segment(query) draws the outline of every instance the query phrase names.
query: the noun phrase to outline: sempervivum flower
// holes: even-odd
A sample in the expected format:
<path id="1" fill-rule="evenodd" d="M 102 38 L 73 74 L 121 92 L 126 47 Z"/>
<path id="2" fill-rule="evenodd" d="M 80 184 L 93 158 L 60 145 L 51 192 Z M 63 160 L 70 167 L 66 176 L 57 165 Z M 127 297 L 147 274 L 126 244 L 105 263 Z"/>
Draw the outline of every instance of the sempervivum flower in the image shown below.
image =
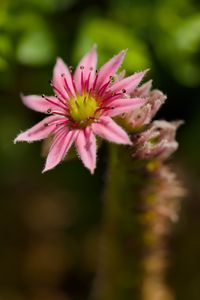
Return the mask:
<path id="1" fill-rule="evenodd" d="M 151 91 L 152 85 L 152 79 L 144 84 L 134 90 L 131 94 L 132 97 L 147 97 L 148 99 L 146 103 L 141 107 L 137 109 L 132 110 L 127 113 L 122 114 L 121 118 L 122 117 L 124 125 L 131 131 L 139 130 L 145 125 L 149 124 L 157 112 L 164 103 L 167 97 L 161 91 L 156 89 L 152 90 Z"/>
<path id="2" fill-rule="evenodd" d="M 70 70 L 60 58 L 58 58 L 53 72 L 53 80 L 50 82 L 56 96 L 39 96 L 33 95 L 21 97 L 25 105 L 34 110 L 50 115 L 27 131 L 20 133 L 14 141 L 25 141 L 30 142 L 44 139 L 53 134 L 54 136 L 47 158 L 45 167 L 43 172 L 53 168 L 65 157 L 70 147 L 75 143 L 77 151 L 84 165 L 93 173 L 96 166 L 96 141 L 95 134 L 111 142 L 122 144 L 131 144 L 129 137 L 123 129 L 111 119 L 125 112 L 131 111 L 140 107 L 146 103 L 146 97 L 131 97 L 130 95 L 138 85 L 146 72 L 137 73 L 129 77 L 121 79 L 116 82 L 113 80 L 124 58 L 126 51 L 122 51 L 102 66 L 98 72 L 96 72 L 97 58 L 96 47 L 93 47 L 82 59 L 78 65 L 74 73 Z"/>
<path id="3" fill-rule="evenodd" d="M 168 158 L 172 153 L 176 151 L 178 147 L 178 143 L 175 139 L 177 128 L 184 122 L 180 121 L 169 122 L 162 120 L 158 121 L 155 121 L 150 124 L 146 131 L 141 133 L 133 135 L 133 142 L 135 151 L 134 156 L 138 157 L 142 159 L 149 159 L 158 158 L 164 160 Z"/>

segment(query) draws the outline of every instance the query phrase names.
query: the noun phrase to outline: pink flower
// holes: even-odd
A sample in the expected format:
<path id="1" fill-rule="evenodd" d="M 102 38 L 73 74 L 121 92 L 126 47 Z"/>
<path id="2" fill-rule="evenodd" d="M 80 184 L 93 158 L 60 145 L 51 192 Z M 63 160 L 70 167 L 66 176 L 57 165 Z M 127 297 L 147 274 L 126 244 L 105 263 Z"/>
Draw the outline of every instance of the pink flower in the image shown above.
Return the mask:
<path id="1" fill-rule="evenodd" d="M 179 121 L 169 122 L 162 120 L 158 121 L 158 120 L 151 123 L 148 127 L 146 131 L 134 135 L 132 139 L 133 141 L 135 151 L 133 155 L 141 159 L 147 159 L 147 160 L 155 158 L 159 158 L 160 160 L 164 160 L 168 158 L 171 154 L 177 150 L 178 146 L 178 142 L 175 140 L 176 132 L 179 126 L 183 124 L 183 121 Z"/>
<path id="2" fill-rule="evenodd" d="M 132 97 L 144 97 L 148 98 L 147 102 L 141 107 L 137 109 L 132 110 L 127 113 L 122 114 L 122 118 L 123 122 L 127 128 L 129 128 L 130 131 L 134 131 L 141 130 L 143 126 L 149 124 L 157 112 L 164 103 L 167 97 L 161 91 L 156 89 L 152 90 L 151 91 L 152 83 L 152 79 L 134 90 L 131 94 Z"/>
<path id="3" fill-rule="evenodd" d="M 132 143 L 127 134 L 112 118 L 121 114 L 139 108 L 147 102 L 146 97 L 131 97 L 130 95 L 138 85 L 145 74 L 145 71 L 133 75 L 119 80 L 115 83 L 114 79 L 119 68 L 124 58 L 126 51 L 122 51 L 102 66 L 98 72 L 96 71 L 97 59 L 96 47 L 93 47 L 81 60 L 74 73 L 66 66 L 62 59 L 58 58 L 53 71 L 53 78 L 51 83 L 55 96 L 35 96 L 37 95 L 21 96 L 25 105 L 34 110 L 50 115 L 34 126 L 26 131 L 19 134 L 14 142 L 23 141 L 31 142 L 44 139 L 53 134 L 54 136 L 47 158 L 44 172 L 53 168 L 63 160 L 74 142 L 78 153 L 84 165 L 93 173 L 96 166 L 96 135 L 111 142 L 130 145 Z"/>

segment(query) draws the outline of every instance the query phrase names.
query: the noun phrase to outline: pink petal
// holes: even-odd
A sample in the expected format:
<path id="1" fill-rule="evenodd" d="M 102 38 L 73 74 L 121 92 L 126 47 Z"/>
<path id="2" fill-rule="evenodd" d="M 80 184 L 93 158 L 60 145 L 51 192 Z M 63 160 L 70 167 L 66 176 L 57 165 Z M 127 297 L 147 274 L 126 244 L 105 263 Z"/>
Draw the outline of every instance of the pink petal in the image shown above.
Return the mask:
<path id="1" fill-rule="evenodd" d="M 61 160 L 63 160 L 71 146 L 75 139 L 77 135 L 77 131 L 76 130 L 72 130 L 70 131 L 65 127 L 56 134 L 53 141 L 48 154 L 44 170 L 41 172 L 43 173 L 53 168 L 61 162 Z"/>
<path id="2" fill-rule="evenodd" d="M 119 74 L 116 74 L 114 78 L 114 82 L 118 82 L 125 78 L 126 72 L 126 70 L 122 70 Z"/>
<path id="3" fill-rule="evenodd" d="M 67 94 L 66 90 L 63 76 L 63 74 L 71 91 L 73 95 L 75 95 L 74 86 L 73 88 L 72 78 L 69 70 L 67 66 L 61 58 L 57 58 L 57 59 L 53 72 L 53 84 L 60 92 L 61 93 L 57 92 L 55 93 L 60 97 L 65 100 L 65 99 L 69 98 L 69 91 Z"/>
<path id="4" fill-rule="evenodd" d="M 90 82 L 89 89 L 91 85 L 91 83 L 93 83 L 96 72 L 97 60 L 96 46 L 93 46 L 91 50 L 82 58 L 77 67 L 74 74 L 74 78 L 77 88 L 81 93 L 82 89 L 81 78 L 81 73 L 83 72 L 84 83 L 87 80 L 90 73 Z M 82 65 L 84 68 L 82 71 L 81 69 Z"/>
<path id="5" fill-rule="evenodd" d="M 144 97 L 149 96 L 150 92 L 152 88 L 152 80 L 151 80 L 147 81 L 147 82 L 143 84 L 138 88 L 134 91 L 133 92 L 131 95 L 132 96 L 138 97 L 139 96 Z"/>
<path id="6" fill-rule="evenodd" d="M 90 127 L 87 127 L 87 128 L 80 130 L 76 141 L 76 147 L 79 155 L 82 161 L 86 168 L 87 168 L 90 170 L 91 174 L 93 174 L 96 166 L 96 140 L 94 135 Z"/>
<path id="7" fill-rule="evenodd" d="M 100 71 L 99 69 L 97 84 L 96 83 L 96 88 L 99 88 L 104 84 L 109 81 L 110 76 L 114 76 L 117 71 L 121 65 L 124 59 L 125 53 L 126 55 L 126 50 L 124 50 L 122 51 L 116 55 L 101 67 Z"/>
<path id="8" fill-rule="evenodd" d="M 140 93 L 140 97 L 141 96 L 145 97 L 148 96 L 152 87 L 152 80 L 150 80 L 144 84 L 142 86 L 141 85 L 139 89 Z"/>
<path id="9" fill-rule="evenodd" d="M 111 103 L 108 105 L 112 107 L 112 109 L 106 111 L 105 114 L 111 117 L 113 117 L 121 114 L 127 112 L 129 112 L 135 109 L 139 108 L 145 104 L 148 100 L 148 98 L 131 98 L 127 99 L 123 98 L 125 99 L 119 99 L 115 100 Z"/>
<path id="10" fill-rule="evenodd" d="M 131 76 L 128 77 L 123 79 L 116 83 L 114 83 L 110 89 L 112 92 L 116 92 L 116 93 L 123 90 L 123 89 L 126 90 L 127 93 L 129 93 L 133 92 L 136 87 L 138 86 L 145 74 L 146 74 L 147 70 L 144 70 L 146 71 L 136 73 Z"/>
<path id="11" fill-rule="evenodd" d="M 100 118 L 98 123 L 93 123 L 92 126 L 93 132 L 97 135 L 98 135 L 107 140 L 118 144 L 132 144 L 126 132 L 109 117 L 103 116 Z"/>
<path id="12" fill-rule="evenodd" d="M 53 131 L 57 128 L 55 124 L 53 125 L 51 125 L 51 123 L 59 120 L 64 120 L 66 119 L 55 116 L 49 116 L 44 119 L 31 128 L 26 131 L 21 133 L 15 138 L 14 143 L 21 141 L 25 141 L 30 142 L 41 140 L 48 137 Z"/>
<path id="13" fill-rule="evenodd" d="M 64 104 L 60 103 L 60 102 L 56 97 L 52 96 L 47 96 L 47 98 L 51 101 L 56 103 L 57 104 L 53 104 L 46 100 L 41 96 L 35 95 L 29 95 L 27 96 L 21 95 L 22 100 L 25 105 L 33 110 L 44 113 L 48 113 L 47 112 L 49 109 L 54 110 L 64 110 Z"/>

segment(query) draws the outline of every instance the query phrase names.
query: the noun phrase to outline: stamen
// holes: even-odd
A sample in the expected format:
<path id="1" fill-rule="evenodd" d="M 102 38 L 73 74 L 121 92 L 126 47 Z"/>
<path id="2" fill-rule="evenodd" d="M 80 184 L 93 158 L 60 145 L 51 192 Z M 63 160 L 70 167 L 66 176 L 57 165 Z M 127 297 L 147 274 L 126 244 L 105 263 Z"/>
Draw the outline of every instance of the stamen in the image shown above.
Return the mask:
<path id="1" fill-rule="evenodd" d="M 68 106 L 66 102 L 59 98 L 59 97 L 56 93 L 55 96 L 58 100 L 59 101 L 65 106 L 66 106 L 66 110 L 68 107 Z"/>
<path id="2" fill-rule="evenodd" d="M 62 98 L 65 99 L 66 99 L 66 96 L 56 87 L 55 86 L 51 80 L 50 83 L 50 84 L 53 89 L 58 93 L 59 93 Z"/>
<path id="3" fill-rule="evenodd" d="M 64 119 L 63 120 L 59 120 L 49 123 L 45 123 L 44 125 L 45 127 L 50 126 L 56 125 L 57 126 L 65 124 L 72 124 L 72 122 L 68 120 Z"/>
<path id="4" fill-rule="evenodd" d="M 72 67 L 70 67 L 70 72 L 72 84 L 76 95 L 77 91 L 76 84 L 75 83 L 73 74 L 72 69 Z"/>
<path id="5" fill-rule="evenodd" d="M 64 116 L 66 117 L 66 114 L 63 113 L 58 111 L 51 111 L 52 114 Z"/>
<path id="6" fill-rule="evenodd" d="M 66 107 L 59 104 L 46 97 L 45 95 L 42 95 L 42 99 L 43 98 L 50 103 L 56 106 L 65 110 L 66 108 Z"/>
<path id="7" fill-rule="evenodd" d="M 99 89 L 98 94 L 100 97 L 105 91 L 109 85 L 110 83 L 110 81 L 109 81 L 103 85 L 101 85 L 103 86 Z"/>
<path id="8" fill-rule="evenodd" d="M 99 75 L 97 70 L 96 69 L 96 74 L 95 79 L 93 84 L 92 91 L 94 91 L 96 86 Z"/>
<path id="9" fill-rule="evenodd" d="M 113 83 L 114 81 L 114 77 L 112 76 L 110 76 L 110 82 Z"/>
<path id="10" fill-rule="evenodd" d="M 107 95 L 107 97 L 102 99 L 102 102 L 104 102 L 116 100 L 116 97 L 117 99 L 120 95 L 121 97 L 121 93 L 114 93 Z"/>
<path id="11" fill-rule="evenodd" d="M 62 74 L 61 75 L 61 76 L 64 80 L 64 85 L 65 83 L 64 87 L 69 96 L 69 97 L 74 96 L 69 86 L 64 73 Z"/>
<path id="12" fill-rule="evenodd" d="M 98 108 L 95 112 L 95 114 L 100 111 L 103 110 L 103 111 L 107 111 L 115 108 L 112 106 L 102 106 Z"/>
<path id="13" fill-rule="evenodd" d="M 49 114 L 52 113 L 52 109 L 50 108 L 48 109 L 47 110 L 48 115 Z"/>
<path id="14" fill-rule="evenodd" d="M 89 91 L 89 86 L 90 80 L 91 72 L 89 72 L 88 78 L 85 85 L 86 89 L 86 91 L 90 92 Z M 90 67 L 90 69 L 91 69 L 91 68 Z"/>
<path id="15" fill-rule="evenodd" d="M 84 87 L 85 89 L 83 76 L 83 71 L 81 71 L 81 89 L 84 94 Z M 82 68 L 81 70 L 83 70 Z M 81 67 L 80 66 L 80 68 L 81 68 Z"/>
<path id="16" fill-rule="evenodd" d="M 69 70 L 71 74 L 73 71 L 73 66 L 69 66 Z"/>
<path id="17" fill-rule="evenodd" d="M 77 90 L 76 86 L 73 75 L 71 73 L 72 82 L 74 89 L 74 90 L 77 95 Z"/>
<path id="18" fill-rule="evenodd" d="M 96 118 L 94 117 L 89 117 L 88 120 L 96 120 Z"/>

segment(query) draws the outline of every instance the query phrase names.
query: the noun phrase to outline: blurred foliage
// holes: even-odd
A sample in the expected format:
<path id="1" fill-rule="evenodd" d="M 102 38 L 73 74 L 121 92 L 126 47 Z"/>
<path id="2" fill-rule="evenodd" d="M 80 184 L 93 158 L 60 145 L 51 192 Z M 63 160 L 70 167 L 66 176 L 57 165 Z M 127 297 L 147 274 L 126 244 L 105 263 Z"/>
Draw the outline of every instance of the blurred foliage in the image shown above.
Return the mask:
<path id="1" fill-rule="evenodd" d="M 177 300 L 200 300 L 199 278 L 200 262 L 199 250 L 200 244 L 198 237 L 200 226 L 199 216 L 200 210 L 199 198 L 200 160 L 199 152 L 200 142 L 199 135 L 200 125 L 199 110 L 200 58 L 200 6 L 198 1 L 190 0 L 0 0 L 0 88 L 1 100 L 0 123 L 0 163 L 1 167 L 0 236 L 1 247 L 0 256 L 0 298 L 4 300 L 28 299 L 33 300 L 53 300 L 86 299 L 90 290 L 95 270 L 98 234 L 103 205 L 100 194 L 104 188 L 107 151 L 104 145 L 99 153 L 97 173 L 92 178 L 77 160 L 67 161 L 53 171 L 45 175 L 40 174 L 44 158 L 40 157 L 42 143 L 13 145 L 12 141 L 20 129 L 26 129 L 40 119 L 41 115 L 24 108 L 18 96 L 22 91 L 26 94 L 34 94 L 50 93 L 49 81 L 56 56 L 61 56 L 67 63 L 76 65 L 79 59 L 94 43 L 98 44 L 99 66 L 121 49 L 129 48 L 123 67 L 130 73 L 150 67 L 149 77 L 154 78 L 154 87 L 158 87 L 168 94 L 169 99 L 158 117 L 165 118 L 181 118 L 186 120 L 186 125 L 180 129 L 179 139 L 181 146 L 177 157 L 186 170 L 186 177 L 189 187 L 193 190 L 189 200 L 185 205 L 180 225 L 172 242 L 174 253 L 172 270 L 169 276 L 175 291 Z"/>
<path id="2" fill-rule="evenodd" d="M 129 54 L 124 66 L 129 72 L 149 66 L 153 65 L 154 55 L 159 63 L 170 72 L 172 76 L 182 84 L 188 86 L 195 86 L 199 84 L 200 79 L 198 56 L 200 48 L 200 14 L 196 11 L 197 6 L 193 1 L 189 0 L 145 1 L 114 1 L 112 0 L 105 2 L 105 12 L 103 16 L 97 5 L 91 5 L 85 1 L 86 5 L 80 12 L 76 12 L 77 1 L 63 0 L 47 0 L 43 1 L 35 0 L 21 0 L 13 1 L 5 0 L 1 2 L 0 19 L 1 36 L 0 37 L 0 69 L 11 71 L 11 62 L 17 62 L 25 65 L 36 66 L 40 66 L 52 63 L 60 45 L 57 39 L 57 33 L 55 29 L 56 24 L 54 23 L 56 14 L 63 14 L 64 9 L 69 14 L 71 8 L 73 15 L 79 14 L 79 19 L 75 22 L 69 22 L 66 27 L 60 30 L 66 31 L 71 30 L 76 31 L 74 46 L 74 62 L 95 42 L 99 45 L 100 51 L 101 63 L 109 56 L 123 48 L 129 48 Z M 84 6 L 84 0 L 81 5 Z"/>

